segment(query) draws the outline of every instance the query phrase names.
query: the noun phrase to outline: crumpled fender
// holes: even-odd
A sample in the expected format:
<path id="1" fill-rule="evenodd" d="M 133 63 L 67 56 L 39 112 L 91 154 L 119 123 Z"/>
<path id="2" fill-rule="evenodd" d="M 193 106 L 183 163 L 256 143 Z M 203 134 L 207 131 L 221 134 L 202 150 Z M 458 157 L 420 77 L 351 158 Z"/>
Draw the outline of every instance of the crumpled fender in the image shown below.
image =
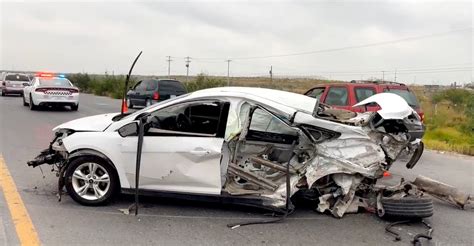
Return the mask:
<path id="1" fill-rule="evenodd" d="M 391 93 L 379 93 L 381 94 L 376 94 L 354 105 L 353 107 L 362 106 L 372 103 L 376 103 L 382 108 L 376 112 L 384 119 L 403 119 L 408 116 L 415 112 L 401 96 Z"/>

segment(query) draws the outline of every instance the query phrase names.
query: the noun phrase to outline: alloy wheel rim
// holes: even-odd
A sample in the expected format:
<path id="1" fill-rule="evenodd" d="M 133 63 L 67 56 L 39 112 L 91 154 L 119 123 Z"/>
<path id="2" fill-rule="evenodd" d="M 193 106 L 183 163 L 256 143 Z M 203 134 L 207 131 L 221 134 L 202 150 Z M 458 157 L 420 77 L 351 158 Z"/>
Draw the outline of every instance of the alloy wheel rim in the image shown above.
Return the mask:
<path id="1" fill-rule="evenodd" d="M 104 167 L 96 163 L 90 162 L 79 165 L 74 171 L 72 177 L 72 185 L 74 190 L 76 194 L 83 198 L 87 200 L 97 200 L 103 197 L 107 193 L 110 188 L 110 178 L 109 174 Z"/>

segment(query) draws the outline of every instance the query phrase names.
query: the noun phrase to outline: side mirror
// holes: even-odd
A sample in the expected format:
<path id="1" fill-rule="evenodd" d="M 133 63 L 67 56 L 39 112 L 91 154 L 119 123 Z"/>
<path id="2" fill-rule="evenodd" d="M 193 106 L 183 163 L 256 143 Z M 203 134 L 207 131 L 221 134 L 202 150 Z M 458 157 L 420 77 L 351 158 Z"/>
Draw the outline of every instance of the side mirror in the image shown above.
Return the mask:
<path id="1" fill-rule="evenodd" d="M 137 136 L 138 134 L 138 125 L 136 122 L 132 122 L 128 124 L 123 126 L 119 129 L 118 130 L 119 135 L 122 137 L 133 136 Z"/>

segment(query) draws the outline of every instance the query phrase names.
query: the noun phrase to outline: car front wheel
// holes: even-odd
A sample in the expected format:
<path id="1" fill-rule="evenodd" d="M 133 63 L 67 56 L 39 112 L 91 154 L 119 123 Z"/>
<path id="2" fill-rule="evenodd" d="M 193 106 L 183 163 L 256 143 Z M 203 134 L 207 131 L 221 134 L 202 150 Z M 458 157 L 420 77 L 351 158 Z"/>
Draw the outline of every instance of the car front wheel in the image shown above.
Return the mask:
<path id="1" fill-rule="evenodd" d="M 84 157 L 79 157 L 71 161 L 66 171 L 65 178 L 67 191 L 71 198 L 82 205 L 93 206 L 105 205 L 111 201 L 116 193 L 118 185 L 118 178 L 114 169 L 109 163 L 100 158 L 92 156 L 82 156 Z"/>

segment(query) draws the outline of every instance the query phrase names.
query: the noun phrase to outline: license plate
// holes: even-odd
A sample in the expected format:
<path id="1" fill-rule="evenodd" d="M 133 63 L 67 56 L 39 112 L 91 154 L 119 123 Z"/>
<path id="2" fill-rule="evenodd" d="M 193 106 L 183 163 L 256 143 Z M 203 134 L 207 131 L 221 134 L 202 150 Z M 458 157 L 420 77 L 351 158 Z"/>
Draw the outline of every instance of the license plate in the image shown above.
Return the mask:
<path id="1" fill-rule="evenodd" d="M 175 95 L 170 95 L 170 98 L 175 98 L 177 96 Z"/>
<path id="2" fill-rule="evenodd" d="M 57 100 L 64 100 L 67 98 L 60 96 L 55 96 L 53 97 L 52 98 L 52 99 Z"/>

